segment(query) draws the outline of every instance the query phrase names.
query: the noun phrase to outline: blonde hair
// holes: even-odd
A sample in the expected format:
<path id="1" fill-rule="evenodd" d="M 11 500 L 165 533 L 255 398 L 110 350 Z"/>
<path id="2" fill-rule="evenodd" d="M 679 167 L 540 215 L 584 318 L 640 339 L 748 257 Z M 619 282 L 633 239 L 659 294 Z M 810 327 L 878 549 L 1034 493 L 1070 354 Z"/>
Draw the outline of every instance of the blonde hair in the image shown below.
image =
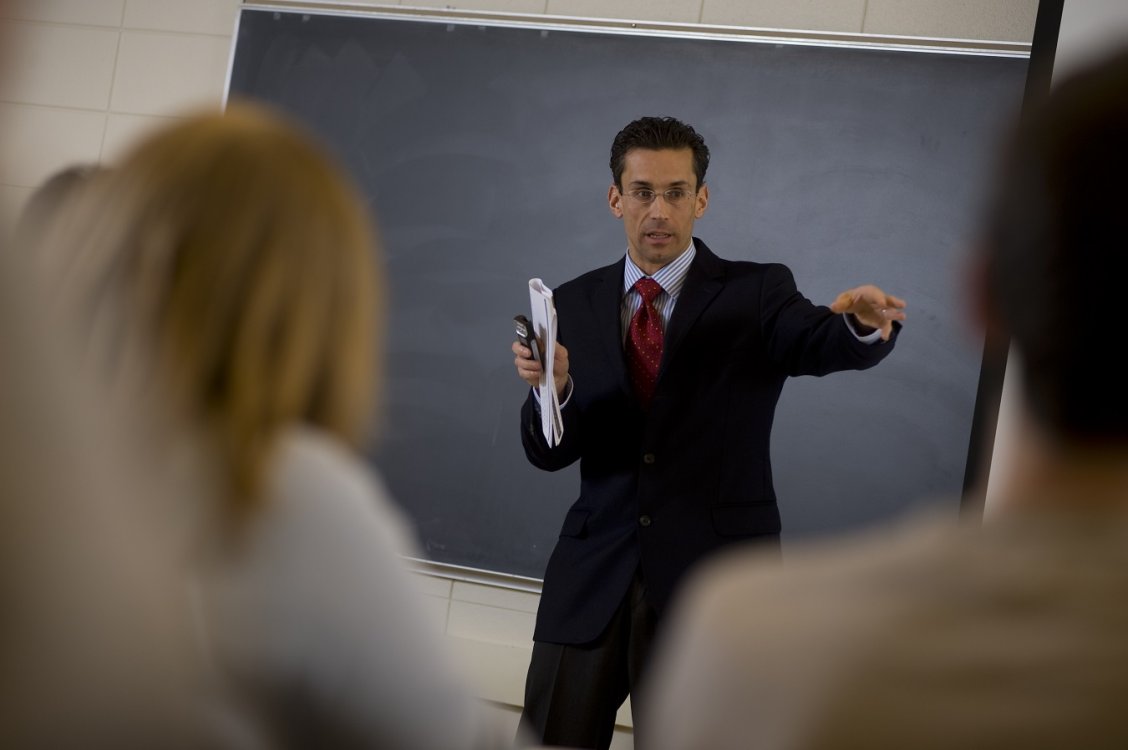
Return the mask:
<path id="1" fill-rule="evenodd" d="M 236 103 L 223 114 L 200 115 L 169 127 L 139 145 L 107 178 L 68 233 L 75 248 L 68 286 L 89 289 L 93 318 L 101 305 L 120 306 L 120 332 L 111 348 L 118 352 L 133 348 L 122 340 L 138 333 L 175 405 L 200 422 L 215 444 L 225 468 L 233 510 L 248 511 L 261 501 L 269 457 L 280 430 L 299 422 L 319 426 L 360 447 L 376 393 L 383 334 L 384 290 L 373 233 L 364 204 L 341 170 L 301 130 L 259 107 Z"/>

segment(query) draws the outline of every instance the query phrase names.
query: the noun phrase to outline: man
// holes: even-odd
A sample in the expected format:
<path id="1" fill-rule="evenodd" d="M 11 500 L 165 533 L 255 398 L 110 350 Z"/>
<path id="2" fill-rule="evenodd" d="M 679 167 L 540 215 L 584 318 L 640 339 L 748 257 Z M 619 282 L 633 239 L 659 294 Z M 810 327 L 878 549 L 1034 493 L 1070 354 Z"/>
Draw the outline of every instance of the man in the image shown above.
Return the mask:
<path id="1" fill-rule="evenodd" d="M 708 207 L 708 148 L 693 128 L 672 118 L 645 117 L 628 124 L 613 140 L 610 163 L 613 179 L 607 198 L 612 215 L 623 221 L 627 239 L 626 258 L 566 283 L 553 292 L 560 322 L 553 379 L 563 404 L 564 440 L 551 449 L 542 436 L 536 394 L 531 392 L 522 411 L 522 441 L 531 463 L 550 471 L 581 461 L 581 495 L 565 517 L 560 538 L 547 567 L 521 724 L 543 743 L 583 747 L 608 747 L 617 709 L 640 680 L 658 620 L 679 580 L 694 563 L 723 546 L 749 540 L 777 546 L 780 524 L 769 464 L 770 427 L 783 382 L 789 375 L 814 375 L 873 366 L 890 352 L 905 302 L 871 285 L 844 291 L 830 308 L 815 306 L 797 292 L 790 270 L 781 265 L 721 260 L 691 232 Z M 518 376 L 536 386 L 542 371 L 526 346 L 513 344 Z M 645 709 L 634 703 L 635 720 Z"/>
<path id="2" fill-rule="evenodd" d="M 1021 124 L 1002 166 L 980 245 L 975 304 L 987 325 L 1011 337 L 1024 381 L 1021 428 L 1013 439 L 1011 471 L 1000 477 L 987 522 L 962 528 L 938 519 L 913 519 L 904 528 L 790 557 L 784 569 L 765 570 L 743 553 L 704 570 L 679 604 L 654 671 L 644 730 L 654 748 L 743 748 L 753 733 L 758 748 L 800 750 L 823 748 L 1128 748 L 1128 550 L 1128 397 L 1123 368 L 1123 286 L 1128 267 L 1128 60 L 1128 51 L 1065 82 Z"/>

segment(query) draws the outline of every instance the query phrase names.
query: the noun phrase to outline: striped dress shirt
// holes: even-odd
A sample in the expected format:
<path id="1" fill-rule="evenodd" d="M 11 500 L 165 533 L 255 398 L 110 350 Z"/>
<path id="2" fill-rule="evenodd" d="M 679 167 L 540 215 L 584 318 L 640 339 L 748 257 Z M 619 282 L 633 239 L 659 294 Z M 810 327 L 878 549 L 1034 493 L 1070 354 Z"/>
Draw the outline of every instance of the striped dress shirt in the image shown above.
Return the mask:
<path id="1" fill-rule="evenodd" d="M 663 291 L 655 298 L 654 305 L 660 315 L 663 332 L 665 331 L 682 288 L 689 268 L 696 254 L 695 246 L 692 241 L 687 249 L 673 261 L 657 271 L 651 278 L 661 286 Z M 641 305 L 641 296 L 633 287 L 638 280 L 646 275 L 635 265 L 628 252 L 624 270 L 623 295 L 621 305 L 621 338 L 624 344 L 631 320 Z"/>

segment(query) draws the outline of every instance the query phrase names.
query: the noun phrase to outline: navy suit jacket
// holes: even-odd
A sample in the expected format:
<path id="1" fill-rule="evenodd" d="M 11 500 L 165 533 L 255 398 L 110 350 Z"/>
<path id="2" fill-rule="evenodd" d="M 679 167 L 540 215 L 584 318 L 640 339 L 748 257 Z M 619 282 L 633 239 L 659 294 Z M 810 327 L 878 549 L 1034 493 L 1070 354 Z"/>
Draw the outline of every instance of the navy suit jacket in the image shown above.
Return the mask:
<path id="1" fill-rule="evenodd" d="M 564 438 L 550 450 L 541 431 L 538 407 L 531 393 L 522 410 L 522 441 L 529 460 L 542 469 L 557 470 L 580 460 L 580 495 L 566 515 L 558 541 L 547 566 L 534 639 L 551 643 L 582 644 L 598 638 L 621 602 L 640 564 L 649 602 L 661 613 L 679 581 L 693 564 L 727 544 L 755 539 L 778 545 L 780 521 L 769 459 L 770 434 L 776 404 L 786 377 L 872 367 L 891 351 L 893 342 L 859 343 L 841 318 L 826 307 L 814 305 L 797 291 L 792 274 L 784 265 L 722 260 L 695 238 L 697 252 L 666 330 L 663 358 L 651 408 L 643 413 L 629 383 L 619 320 L 625 260 L 583 275 L 553 290 L 559 320 L 558 339 L 568 350 L 573 392 L 563 410 Z"/>

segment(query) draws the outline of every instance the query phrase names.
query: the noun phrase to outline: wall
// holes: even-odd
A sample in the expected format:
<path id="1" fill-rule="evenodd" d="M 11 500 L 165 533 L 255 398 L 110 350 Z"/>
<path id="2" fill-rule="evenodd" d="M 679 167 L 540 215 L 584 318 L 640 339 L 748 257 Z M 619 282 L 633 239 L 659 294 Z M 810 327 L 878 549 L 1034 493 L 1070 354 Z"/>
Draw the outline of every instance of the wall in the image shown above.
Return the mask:
<path id="1" fill-rule="evenodd" d="M 1084 64 L 1096 56 L 1104 54 L 1114 46 L 1128 44 L 1128 4 L 1122 0 L 1065 0 L 1054 68 L 1054 80 L 1059 80 L 1062 74 Z"/>
<path id="2" fill-rule="evenodd" d="M 0 125 L 6 134 L 0 154 L 0 213 L 10 219 L 37 184 L 57 169 L 74 162 L 110 162 L 140 133 L 182 112 L 185 107 L 218 106 L 223 94 L 238 0 L 26 0 L 10 3 L 12 55 L 10 78 L 0 110 Z"/>
<path id="3" fill-rule="evenodd" d="M 13 22 L 12 79 L 0 105 L 0 125 L 6 134 L 0 152 L 0 218 L 13 218 L 35 186 L 54 171 L 75 162 L 111 163 L 136 137 L 193 107 L 219 107 L 222 99 L 239 0 L 23 0 L 4 11 Z M 411 0 L 407 2 L 357 2 L 361 6 L 406 6 L 584 17 L 610 17 L 643 21 L 798 29 L 863 34 L 920 36 L 1029 43 L 1033 32 L 1038 0 L 522 0 Z M 418 573 L 416 580 L 437 619 L 474 676 L 479 690 L 504 720 L 516 725 L 537 602 L 536 594 Z M 617 734 L 613 748 L 630 748 L 629 729 Z M 629 727 L 629 708 L 623 708 L 621 723 Z"/>
<path id="4" fill-rule="evenodd" d="M 15 73 L 0 109 L 0 123 L 7 134 L 0 160 L 0 219 L 14 216 L 35 186 L 57 169 L 77 161 L 110 162 L 136 135 L 191 106 L 218 105 L 223 91 L 238 0 L 16 0 L 6 12 L 13 20 Z M 474 0 L 452 3 L 441 0 L 406 0 L 402 2 L 356 2 L 358 6 L 438 7 L 566 16 L 629 18 L 635 20 L 1026 42 L 1031 38 L 1037 0 L 774 0 L 759 2 L 744 0 Z"/>

